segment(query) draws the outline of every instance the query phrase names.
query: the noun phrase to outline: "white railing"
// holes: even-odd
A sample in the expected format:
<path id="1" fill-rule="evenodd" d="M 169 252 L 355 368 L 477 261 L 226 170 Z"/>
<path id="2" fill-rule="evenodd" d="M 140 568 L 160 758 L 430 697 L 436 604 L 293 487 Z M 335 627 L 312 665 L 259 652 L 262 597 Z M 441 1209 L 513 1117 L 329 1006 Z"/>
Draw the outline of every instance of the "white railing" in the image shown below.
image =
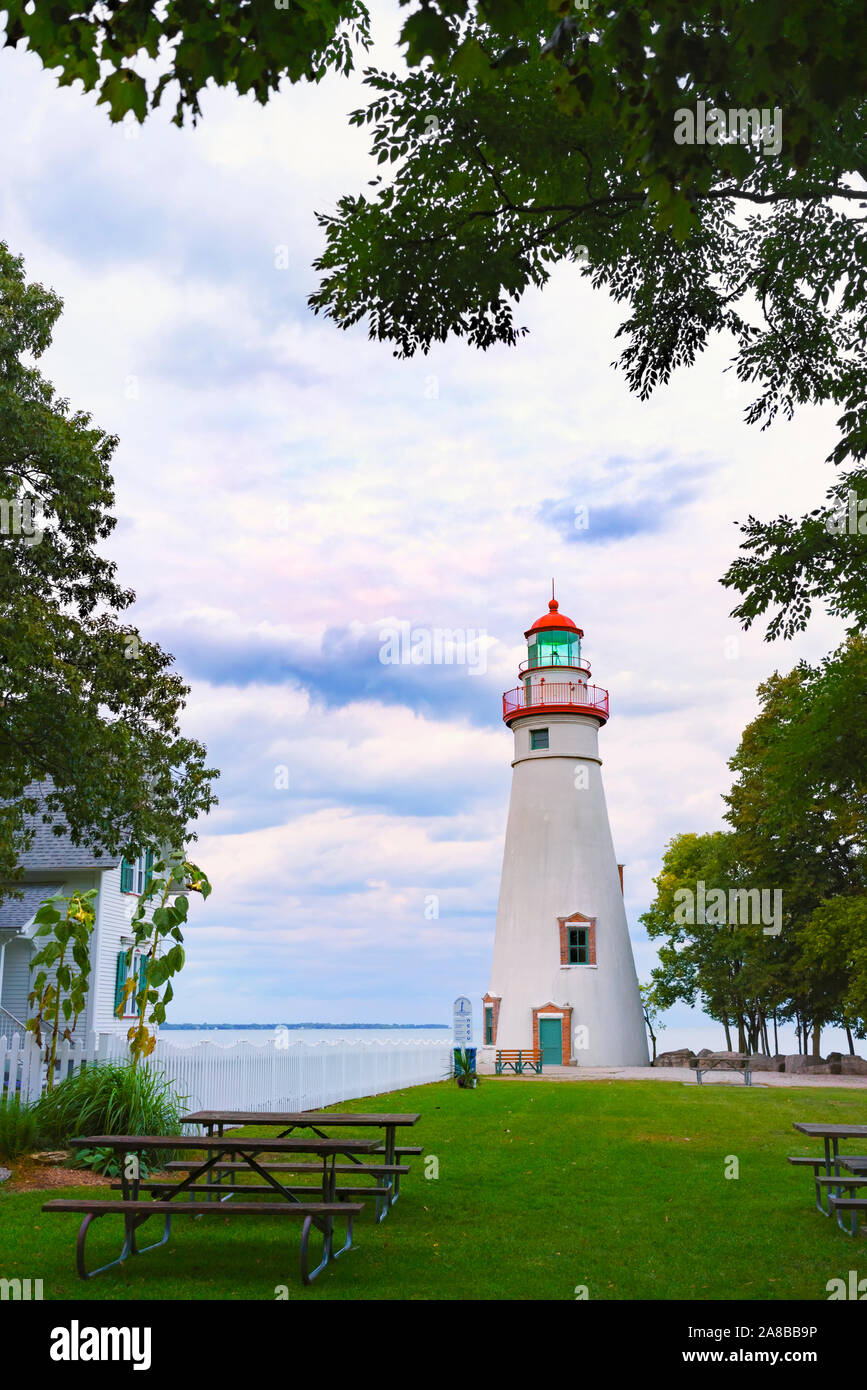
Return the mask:
<path id="1" fill-rule="evenodd" d="M 143 1064 L 163 1071 L 188 1109 L 274 1109 L 305 1110 L 442 1080 L 452 1073 L 452 1051 L 450 1042 L 331 1041 L 252 1044 L 245 1041 L 226 1046 L 203 1042 L 184 1047 L 160 1038 L 154 1053 Z M 18 1091 L 24 1100 L 35 1101 L 44 1087 L 45 1067 L 33 1038 L 14 1033 L 9 1039 L 0 1035 L 0 1090 Z M 58 1045 L 56 1081 L 97 1060 L 124 1060 L 128 1055 L 124 1038 L 104 1033 L 85 1042 Z"/>

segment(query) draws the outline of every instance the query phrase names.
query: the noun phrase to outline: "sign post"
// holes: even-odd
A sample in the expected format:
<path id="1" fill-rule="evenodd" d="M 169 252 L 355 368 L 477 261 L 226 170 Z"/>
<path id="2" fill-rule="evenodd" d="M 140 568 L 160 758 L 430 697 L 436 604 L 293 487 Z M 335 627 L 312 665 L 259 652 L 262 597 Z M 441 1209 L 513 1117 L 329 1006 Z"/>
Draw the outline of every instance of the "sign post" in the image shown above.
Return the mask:
<path id="1" fill-rule="evenodd" d="M 472 1046 L 473 1039 L 472 1016 L 472 1004 L 470 999 L 462 996 L 455 999 L 453 1006 L 453 1043 L 454 1047 L 463 1049 Z"/>

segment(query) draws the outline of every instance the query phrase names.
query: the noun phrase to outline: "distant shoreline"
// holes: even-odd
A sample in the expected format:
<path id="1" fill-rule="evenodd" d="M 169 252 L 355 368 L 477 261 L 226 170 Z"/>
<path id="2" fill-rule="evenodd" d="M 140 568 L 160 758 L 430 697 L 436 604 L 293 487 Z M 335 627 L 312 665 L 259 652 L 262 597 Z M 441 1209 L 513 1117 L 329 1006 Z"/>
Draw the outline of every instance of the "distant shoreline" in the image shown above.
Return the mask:
<path id="1" fill-rule="evenodd" d="M 438 1029 L 449 1031 L 450 1025 L 441 1023 L 419 1024 L 375 1023 L 329 1023 L 315 1022 L 293 1023 L 219 1023 L 166 1023 L 160 1025 L 161 1031 L 184 1031 L 273 1030 L 278 1027 L 293 1030 L 317 1029 L 322 1030 L 352 1029 L 365 1030 L 425 1030 Z"/>

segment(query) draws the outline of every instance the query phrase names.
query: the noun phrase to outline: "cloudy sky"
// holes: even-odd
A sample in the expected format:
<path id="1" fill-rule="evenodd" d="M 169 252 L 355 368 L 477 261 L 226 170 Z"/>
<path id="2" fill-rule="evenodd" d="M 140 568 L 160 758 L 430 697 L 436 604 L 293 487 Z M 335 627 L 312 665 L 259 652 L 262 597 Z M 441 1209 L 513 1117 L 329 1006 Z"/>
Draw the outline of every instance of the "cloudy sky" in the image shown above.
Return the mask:
<path id="1" fill-rule="evenodd" d="M 719 578 L 737 550 L 736 520 L 815 506 L 827 487 L 834 414 L 814 409 L 763 434 L 740 423 L 747 395 L 723 370 L 730 350 L 722 343 L 648 404 L 631 397 L 614 366 L 619 311 L 568 267 L 521 303 L 520 321 L 532 330 L 520 347 L 480 353 L 454 343 L 404 363 L 358 328 L 342 334 L 305 307 L 322 238 L 313 217 L 373 176 L 364 132 L 349 129 L 345 114 L 364 99 L 359 81 L 333 78 L 312 89 L 288 89 L 264 109 L 228 93 L 208 96 L 200 126 L 177 131 L 164 111 L 141 128 L 112 127 L 92 96 L 57 86 L 32 55 L 0 50 L 0 118 L 5 133 L 1 236 L 26 259 L 27 273 L 60 293 L 66 308 L 42 367 L 64 396 L 121 439 L 115 458 L 118 525 L 111 547 L 143 631 L 171 651 L 192 688 L 184 723 L 222 770 L 219 807 L 199 828 L 197 854 L 216 890 L 197 910 L 174 1013 L 175 1021 L 444 1021 L 457 992 L 479 999 L 487 984 L 510 781 L 511 738 L 500 720 L 500 693 L 514 686 L 526 627 L 545 610 L 553 575 L 562 609 L 583 628 L 595 679 L 611 691 L 612 719 L 600 736 L 608 801 L 640 978 L 647 978 L 656 954 L 638 924 L 670 836 L 720 827 L 728 759 L 756 708 L 755 686 L 771 669 L 818 657 L 838 642 L 838 626 L 821 616 L 797 643 L 765 645 L 760 630 L 740 636 Z M 400 621 L 417 628 L 485 631 L 485 668 L 386 665 L 379 660 L 381 630 Z M 669 1014 L 661 1045 L 720 1045 L 720 1030 L 683 1009 Z M 376 9 L 377 60 L 395 68 L 396 5 Z M 575 529 L 576 507 L 588 509 L 589 527 Z M 439 898 L 439 919 L 425 916 L 430 894 Z"/>

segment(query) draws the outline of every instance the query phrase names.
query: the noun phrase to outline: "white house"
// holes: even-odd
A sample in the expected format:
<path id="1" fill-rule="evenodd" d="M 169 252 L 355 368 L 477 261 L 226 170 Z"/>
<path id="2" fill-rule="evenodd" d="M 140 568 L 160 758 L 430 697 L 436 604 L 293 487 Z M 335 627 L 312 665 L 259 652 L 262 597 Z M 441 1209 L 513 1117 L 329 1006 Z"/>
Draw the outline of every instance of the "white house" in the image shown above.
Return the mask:
<path id="1" fill-rule="evenodd" d="M 503 695 L 503 717 L 514 738 L 513 775 L 489 990 L 484 999 L 484 1060 L 492 1059 L 496 1049 L 539 1049 L 544 1063 L 583 1066 L 640 1066 L 648 1064 L 646 1033 L 624 907 L 621 874 L 615 855 L 602 783 L 598 736 L 609 717 L 608 692 L 590 683 L 590 669 L 581 649 L 582 632 L 552 598 L 548 611 L 527 630 L 528 656 L 519 669 L 519 686 Z"/>
<path id="2" fill-rule="evenodd" d="M 24 878 L 13 886 L 24 896 L 0 901 L 0 1035 L 21 1031 L 29 1015 L 28 996 L 32 987 L 30 962 L 47 938 L 34 939 L 34 918 L 42 901 L 55 894 L 98 889 L 94 902 L 95 920 L 91 949 L 91 970 L 86 1009 L 76 1025 L 75 1038 L 110 1032 L 126 1034 L 134 1017 L 134 1001 L 131 996 L 121 1018 L 114 1013 L 130 970 L 139 975 L 143 965 L 136 950 L 130 967 L 126 957 L 133 940 L 130 921 L 151 870 L 152 854 L 144 855 L 132 865 L 116 855 L 97 858 L 91 849 L 73 844 L 67 833 L 55 835 L 51 824 L 43 824 L 41 811 L 28 821 L 34 832 L 30 848 L 23 855 Z M 28 794 L 46 791 L 48 783 L 28 788 Z"/>

